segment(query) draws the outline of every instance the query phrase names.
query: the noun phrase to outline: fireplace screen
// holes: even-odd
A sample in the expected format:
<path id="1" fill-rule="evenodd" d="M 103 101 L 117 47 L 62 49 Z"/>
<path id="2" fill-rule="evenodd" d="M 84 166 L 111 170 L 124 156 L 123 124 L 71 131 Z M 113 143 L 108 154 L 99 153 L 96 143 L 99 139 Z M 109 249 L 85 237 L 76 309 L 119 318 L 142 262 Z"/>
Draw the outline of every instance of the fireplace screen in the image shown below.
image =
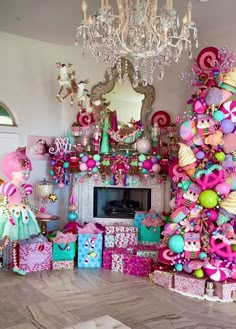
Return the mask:
<path id="1" fill-rule="evenodd" d="M 93 213 L 93 217 L 98 218 L 134 218 L 135 211 L 148 211 L 151 207 L 151 189 L 145 188 L 125 188 L 103 187 L 94 187 L 94 198 Z"/>

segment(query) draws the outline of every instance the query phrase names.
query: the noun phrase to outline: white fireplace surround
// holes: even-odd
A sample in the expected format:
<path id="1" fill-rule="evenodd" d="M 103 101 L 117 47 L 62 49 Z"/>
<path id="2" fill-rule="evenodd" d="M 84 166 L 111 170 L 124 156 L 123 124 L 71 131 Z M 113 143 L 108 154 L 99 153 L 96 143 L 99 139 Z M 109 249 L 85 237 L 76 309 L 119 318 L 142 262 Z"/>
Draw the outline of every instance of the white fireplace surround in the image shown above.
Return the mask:
<path id="1" fill-rule="evenodd" d="M 120 222 L 132 225 L 133 223 L 133 219 L 115 218 L 93 218 L 94 194 L 94 187 L 103 187 L 116 188 L 120 187 L 125 188 L 147 188 L 151 189 L 151 208 L 156 210 L 160 215 L 162 211 L 164 211 L 169 201 L 169 182 L 158 184 L 157 182 L 157 178 L 150 178 L 146 185 L 139 181 L 134 185 L 130 185 L 125 187 L 121 185 L 114 186 L 112 185 L 108 185 L 99 178 L 97 184 L 92 177 L 84 179 L 83 183 L 78 183 L 78 188 L 76 189 L 78 192 L 77 199 L 78 197 L 78 207 L 79 221 L 82 225 L 85 222 L 95 222 L 99 223 L 103 225 L 108 225 L 116 222 Z"/>

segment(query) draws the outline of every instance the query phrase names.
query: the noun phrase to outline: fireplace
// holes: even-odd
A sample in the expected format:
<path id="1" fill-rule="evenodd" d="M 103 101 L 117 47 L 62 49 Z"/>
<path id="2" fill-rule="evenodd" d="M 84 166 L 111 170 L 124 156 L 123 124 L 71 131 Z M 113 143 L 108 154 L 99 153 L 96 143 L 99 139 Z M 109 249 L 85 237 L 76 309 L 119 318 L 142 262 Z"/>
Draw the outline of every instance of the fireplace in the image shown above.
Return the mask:
<path id="1" fill-rule="evenodd" d="M 132 219 L 136 211 L 148 211 L 151 207 L 151 188 L 140 188 L 118 187 L 94 187 L 93 217 L 96 218 L 115 218 L 113 217 Z"/>
<path id="2" fill-rule="evenodd" d="M 102 218 L 102 213 L 99 212 L 99 208 L 97 205 L 97 214 L 95 209 L 96 205 L 96 201 L 95 188 L 104 188 L 102 189 L 112 192 L 114 189 L 114 194 L 117 188 L 117 194 L 119 189 L 124 190 L 129 189 L 133 191 L 135 190 L 140 191 L 141 189 L 146 190 L 146 194 L 148 199 L 149 200 L 147 204 L 141 199 L 142 203 L 140 207 L 146 207 L 154 209 L 159 213 L 168 208 L 169 197 L 169 189 L 170 187 L 169 182 L 166 186 L 162 184 L 158 184 L 155 179 L 150 179 L 147 184 L 144 184 L 139 180 L 134 184 L 131 183 L 129 186 L 111 186 L 106 184 L 99 175 L 99 180 L 95 181 L 91 178 L 85 178 L 83 183 L 77 185 L 77 193 L 78 203 L 79 219 L 80 223 L 89 222 L 95 222 L 99 223 L 103 225 L 109 225 L 118 222 L 124 223 L 132 225 L 133 223 L 133 216 L 126 218 L 120 214 L 112 212 L 111 217 L 106 216 Z M 135 200 L 135 196 L 133 194 L 131 197 L 131 201 L 141 201 L 138 199 Z M 116 200 L 114 196 L 112 199 L 108 199 L 107 201 L 112 201 Z M 165 199 L 165 191 L 168 195 Z M 93 216 L 97 215 L 98 217 Z"/>

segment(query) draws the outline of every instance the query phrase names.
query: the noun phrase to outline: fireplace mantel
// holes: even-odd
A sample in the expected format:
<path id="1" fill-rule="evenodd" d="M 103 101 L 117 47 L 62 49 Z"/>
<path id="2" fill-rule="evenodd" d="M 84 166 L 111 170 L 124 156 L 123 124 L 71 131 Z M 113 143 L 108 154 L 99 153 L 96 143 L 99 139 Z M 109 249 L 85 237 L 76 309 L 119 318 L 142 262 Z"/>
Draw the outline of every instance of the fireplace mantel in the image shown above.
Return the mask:
<path id="1" fill-rule="evenodd" d="M 119 185 L 115 186 L 109 185 L 109 186 L 99 178 L 96 183 L 92 177 L 90 178 L 85 178 L 83 183 L 78 183 L 78 204 L 79 208 L 78 210 L 79 216 L 79 220 L 82 224 L 85 222 L 96 222 L 105 225 L 111 224 L 115 222 L 124 222 L 128 224 L 132 224 L 134 219 L 114 218 L 94 218 L 93 215 L 94 195 L 93 191 L 95 186 L 98 187 L 103 187 L 116 188 L 121 187 L 126 188 L 126 187 Z M 138 180 L 136 184 L 127 186 L 127 188 L 148 188 L 151 189 L 151 208 L 156 209 L 157 213 L 161 213 L 165 209 L 166 205 L 165 204 L 168 198 L 164 197 L 169 194 L 169 182 L 158 184 L 156 178 L 150 178 L 146 185 L 139 181 Z"/>

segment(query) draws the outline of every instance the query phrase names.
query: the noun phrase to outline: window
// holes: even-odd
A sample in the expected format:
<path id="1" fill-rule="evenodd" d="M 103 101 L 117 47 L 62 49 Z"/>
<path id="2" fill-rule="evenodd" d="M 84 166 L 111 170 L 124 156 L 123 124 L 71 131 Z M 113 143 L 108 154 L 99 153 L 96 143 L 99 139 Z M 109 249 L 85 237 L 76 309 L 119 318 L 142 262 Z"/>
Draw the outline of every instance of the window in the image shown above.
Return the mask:
<path id="1" fill-rule="evenodd" d="M 16 126 L 16 123 L 13 115 L 9 109 L 2 103 L 0 101 L 0 125 L 9 126 Z"/>

